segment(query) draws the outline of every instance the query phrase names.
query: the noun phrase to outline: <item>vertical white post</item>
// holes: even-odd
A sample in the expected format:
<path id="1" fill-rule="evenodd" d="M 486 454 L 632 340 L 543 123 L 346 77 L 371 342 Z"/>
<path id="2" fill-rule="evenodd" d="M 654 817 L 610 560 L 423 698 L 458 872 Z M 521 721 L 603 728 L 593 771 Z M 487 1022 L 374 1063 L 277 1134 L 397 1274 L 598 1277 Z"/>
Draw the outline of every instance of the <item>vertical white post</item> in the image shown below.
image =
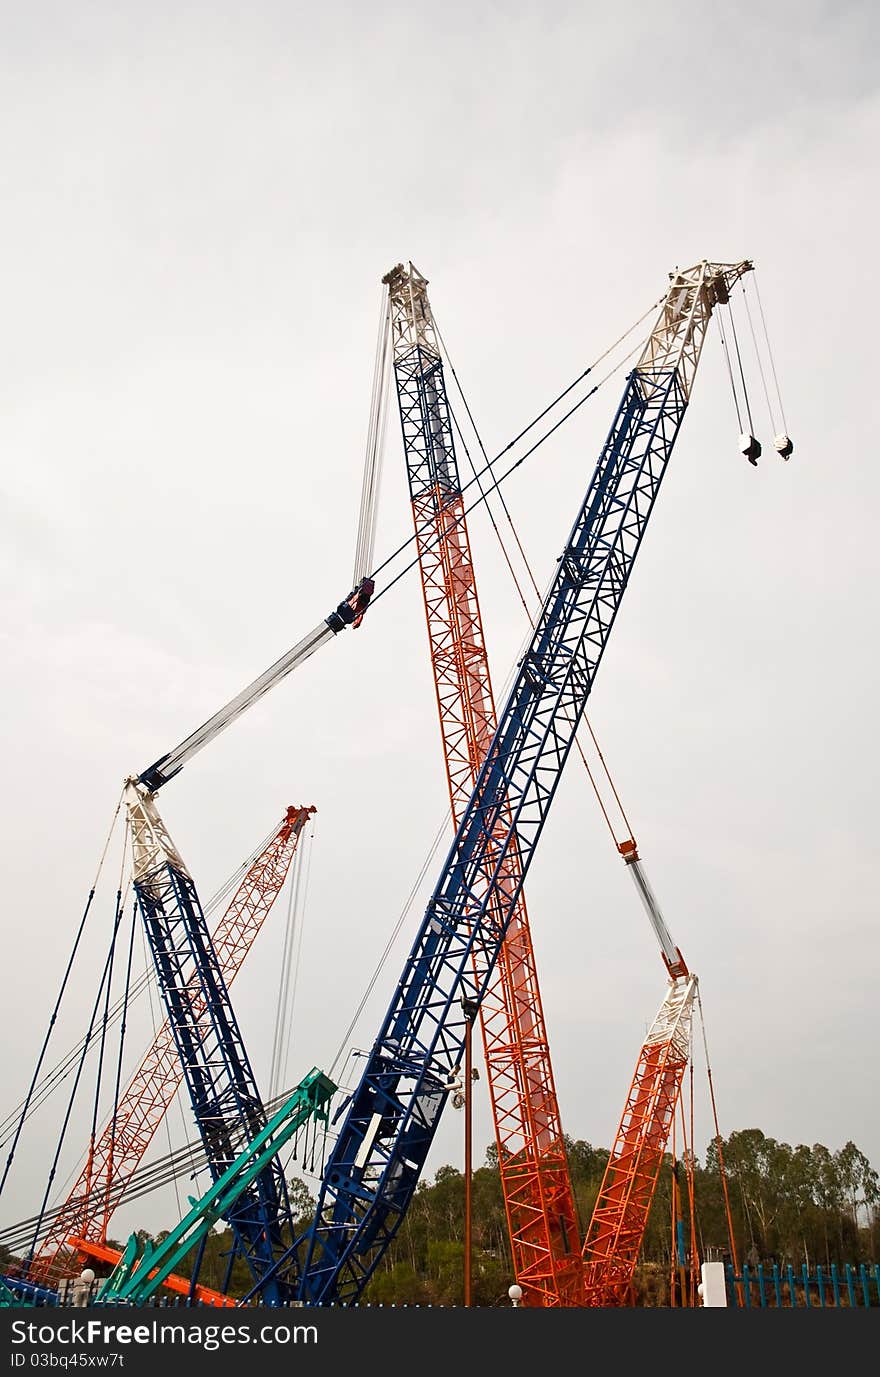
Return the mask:
<path id="1" fill-rule="evenodd" d="M 726 1307 L 728 1302 L 724 1274 L 724 1264 L 720 1262 L 703 1262 L 701 1269 L 702 1280 L 698 1290 L 704 1307 Z"/>

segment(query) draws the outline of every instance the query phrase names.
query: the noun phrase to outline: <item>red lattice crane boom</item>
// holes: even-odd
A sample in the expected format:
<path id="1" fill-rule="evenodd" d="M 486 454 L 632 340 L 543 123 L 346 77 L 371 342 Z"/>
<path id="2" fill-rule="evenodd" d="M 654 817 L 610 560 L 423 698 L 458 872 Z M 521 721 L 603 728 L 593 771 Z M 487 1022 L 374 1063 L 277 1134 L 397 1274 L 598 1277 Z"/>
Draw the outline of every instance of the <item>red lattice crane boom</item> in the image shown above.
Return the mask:
<path id="1" fill-rule="evenodd" d="M 644 1041 L 583 1245 L 586 1305 L 604 1307 L 627 1304 L 634 1273 L 690 1055 L 690 1040 L 693 1008 L 698 986 L 697 977 L 690 973 L 679 948 L 674 943 L 654 893 L 644 873 L 635 840 L 631 837 L 617 844 L 646 909 L 669 976 L 666 994 Z"/>
<path id="2" fill-rule="evenodd" d="M 583 1247 L 587 1306 L 619 1306 L 628 1303 L 633 1274 L 636 1265 L 690 1055 L 690 1033 L 697 978 L 688 973 L 672 979 L 641 1051 Z"/>
<path id="3" fill-rule="evenodd" d="M 496 714 L 439 348 L 424 279 L 411 265 L 395 267 L 384 279 L 389 288 L 394 367 L 430 647 L 454 828 L 459 827 L 496 728 Z M 576 1209 L 570 1182 L 525 899 L 519 895 L 490 983 L 480 1005 L 481 1030 L 515 1273 L 527 1306 L 555 1306 L 580 1304 L 582 1277 Z M 519 884 L 519 858 L 512 848 L 505 861 L 503 887 L 512 892 Z"/>

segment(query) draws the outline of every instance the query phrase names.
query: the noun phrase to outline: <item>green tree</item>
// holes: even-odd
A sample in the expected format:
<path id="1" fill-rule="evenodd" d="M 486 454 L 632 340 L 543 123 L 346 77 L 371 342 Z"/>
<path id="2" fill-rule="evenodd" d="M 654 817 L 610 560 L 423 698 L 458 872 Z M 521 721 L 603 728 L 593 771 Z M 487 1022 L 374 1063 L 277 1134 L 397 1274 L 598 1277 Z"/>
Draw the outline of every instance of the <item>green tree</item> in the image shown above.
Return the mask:
<path id="1" fill-rule="evenodd" d="M 296 1227 L 308 1225 L 314 1217 L 317 1203 L 305 1182 L 302 1178 L 294 1177 L 287 1182 L 291 1213 Z"/>
<path id="2" fill-rule="evenodd" d="M 880 1186 L 877 1173 L 852 1141 L 835 1153 L 820 1143 L 790 1146 L 750 1127 L 708 1145 L 704 1164 L 683 1154 L 679 1181 L 685 1184 L 688 1164 L 693 1170 L 695 1230 L 700 1259 L 729 1252 L 725 1179 L 739 1261 L 824 1264 L 877 1260 L 880 1237 Z M 440 1166 L 433 1182 L 420 1181 L 398 1230 L 363 1292 L 363 1303 L 461 1306 L 464 1296 L 464 1176 L 452 1165 Z M 506 1305 L 513 1272 L 497 1150 L 493 1142 L 471 1177 L 473 1305 Z M 671 1157 L 667 1153 L 661 1162 L 635 1279 L 633 1304 L 649 1306 L 668 1305 L 672 1249 L 671 1208 Z M 583 1237 L 608 1160 L 609 1152 L 582 1140 L 564 1139 Z M 231 1231 L 219 1225 L 208 1237 L 199 1281 L 216 1289 L 223 1288 L 232 1241 Z M 288 1185 L 298 1230 L 314 1218 L 315 1202 L 305 1182 L 294 1177 Z M 230 1294 L 241 1297 L 253 1285 L 246 1265 L 238 1258 L 232 1272 Z M 684 1184 L 682 1202 L 687 1237 L 690 1233 L 689 1192 Z M 177 1270 L 186 1275 L 196 1254 Z M 141 1230 L 141 1243 L 151 1237 Z"/>
<path id="3" fill-rule="evenodd" d="M 870 1218 L 870 1211 L 880 1200 L 880 1179 L 864 1155 L 853 1142 L 848 1141 L 842 1149 L 835 1155 L 841 1187 L 846 1196 L 853 1223 L 858 1229 L 860 1212 L 864 1210 L 866 1217 Z"/>

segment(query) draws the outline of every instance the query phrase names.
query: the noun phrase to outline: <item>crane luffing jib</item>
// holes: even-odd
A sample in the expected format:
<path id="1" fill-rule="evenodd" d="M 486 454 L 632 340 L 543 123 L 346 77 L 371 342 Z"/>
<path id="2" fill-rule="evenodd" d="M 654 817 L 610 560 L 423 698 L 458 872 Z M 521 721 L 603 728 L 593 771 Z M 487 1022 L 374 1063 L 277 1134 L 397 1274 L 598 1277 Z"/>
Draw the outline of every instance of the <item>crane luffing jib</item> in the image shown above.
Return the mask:
<path id="1" fill-rule="evenodd" d="M 424 276 L 411 265 L 394 267 L 383 279 L 389 290 L 395 381 L 452 815 L 456 828 L 469 800 L 496 727 L 496 712 L 443 366 Z M 503 948 L 478 1011 L 515 1278 L 523 1289 L 523 1304 L 548 1307 L 579 1303 L 583 1279 L 577 1211 L 570 1179 L 524 893 L 511 915 Z M 507 859 L 507 883 L 515 884 L 518 855 L 510 848 Z"/>
<path id="2" fill-rule="evenodd" d="M 178 774 L 193 756 L 291 672 L 348 626 L 359 626 L 374 591 L 374 580 L 365 576 L 344 600 L 321 622 L 261 675 L 174 748 L 160 757 L 137 776 L 137 782 L 153 793 Z"/>
<path id="3" fill-rule="evenodd" d="M 687 406 L 711 312 L 752 265 L 747 261 L 729 265 L 704 262 L 674 273 L 649 341 L 632 373 L 546 597 L 529 646 L 519 665 L 487 756 L 385 1018 L 368 1057 L 325 1168 L 314 1223 L 299 1244 L 302 1260 L 301 1300 L 313 1304 L 351 1303 L 358 1297 L 399 1226 L 415 1190 L 465 1046 L 466 1020 L 460 1001 L 482 998 L 567 759 Z M 519 852 L 518 882 L 508 886 L 507 854 Z"/>
<path id="4" fill-rule="evenodd" d="M 664 963 L 671 978 L 675 979 L 688 974 L 688 969 L 680 949 L 675 945 L 659 904 L 645 873 L 634 839 L 630 838 L 618 845 L 618 850 L 622 855 L 629 871 L 633 878 L 637 891 L 646 911 L 659 945 Z"/>
<path id="5" fill-rule="evenodd" d="M 211 1174 L 217 1181 L 230 1166 L 246 1144 L 266 1128 L 266 1115 L 195 886 L 160 815 L 153 794 L 129 778 L 123 794 L 132 837 L 134 889 L 156 969 L 159 989 L 164 1003 Z M 272 1157 L 231 1204 L 228 1219 L 237 1247 L 266 1303 L 279 1304 L 290 1298 L 296 1265 L 276 1270 L 275 1261 L 285 1254 L 292 1224 L 286 1181 L 278 1157 Z"/>

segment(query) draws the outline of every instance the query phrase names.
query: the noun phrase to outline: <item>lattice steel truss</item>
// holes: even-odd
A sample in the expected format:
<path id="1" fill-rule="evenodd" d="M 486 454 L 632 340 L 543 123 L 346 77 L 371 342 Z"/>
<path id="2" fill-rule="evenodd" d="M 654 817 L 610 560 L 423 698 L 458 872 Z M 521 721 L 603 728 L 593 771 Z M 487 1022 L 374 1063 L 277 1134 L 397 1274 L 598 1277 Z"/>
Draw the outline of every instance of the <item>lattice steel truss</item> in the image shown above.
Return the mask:
<path id="1" fill-rule="evenodd" d="M 586 1303 L 593 1306 L 610 1306 L 626 1304 L 658 1178 L 690 1054 L 690 1037 L 693 1005 L 697 987 L 696 976 L 673 980 L 644 1043 L 599 1192 L 584 1247 Z"/>
<path id="2" fill-rule="evenodd" d="M 79 1272 L 81 1252 L 67 1244 L 71 1235 L 94 1244 L 105 1244 L 109 1223 L 185 1075 L 170 1023 L 166 1019 L 88 1153 L 86 1162 L 34 1257 L 28 1274 L 35 1280 L 56 1280 Z M 210 938 L 227 988 L 232 984 L 286 879 L 304 827 L 315 808 L 288 808 L 280 826 L 246 873 Z M 151 846 L 143 818 L 137 819 L 143 840 L 139 863 L 146 865 L 158 858 Z M 163 840 L 181 869 L 183 864 L 166 832 Z M 198 990 L 193 995 L 194 1008 L 200 1015 L 202 995 Z"/>
<path id="3" fill-rule="evenodd" d="M 233 1009 L 223 971 L 210 936 L 195 886 L 170 838 L 156 806 L 154 795 L 129 779 L 124 793 L 135 853 L 133 881 L 179 1061 L 213 1179 L 219 1179 L 246 1146 L 266 1125 L 266 1116 Z M 275 1158 L 238 1198 L 227 1216 L 237 1247 L 268 1304 L 277 1304 L 290 1298 L 295 1277 L 294 1262 L 280 1275 L 274 1265 L 289 1245 L 291 1222 L 287 1188 L 279 1160 Z"/>
<path id="4" fill-rule="evenodd" d="M 471 795 L 496 727 L 496 714 L 443 369 L 424 278 L 412 265 L 388 273 L 394 369 L 453 823 L 456 829 Z M 480 1006 L 481 1032 L 515 1275 L 527 1306 L 576 1305 L 583 1294 L 576 1207 L 570 1182 L 525 897 L 521 892 L 511 912 L 504 943 Z M 520 889 L 517 848 L 509 848 L 501 888 Z"/>
<path id="5" fill-rule="evenodd" d="M 717 265 L 704 262 L 672 278 L 651 343 L 627 381 L 620 406 L 554 576 L 529 647 L 521 661 L 486 758 L 388 1010 L 355 1089 L 324 1172 L 315 1220 L 301 1242 L 303 1267 L 299 1298 L 310 1304 L 350 1303 L 356 1300 L 398 1228 L 414 1192 L 464 1049 L 466 1022 L 460 999 L 483 999 L 583 712 L 684 415 L 711 308 L 751 264 Z M 510 853 L 519 854 L 519 869 L 510 871 Z"/>

